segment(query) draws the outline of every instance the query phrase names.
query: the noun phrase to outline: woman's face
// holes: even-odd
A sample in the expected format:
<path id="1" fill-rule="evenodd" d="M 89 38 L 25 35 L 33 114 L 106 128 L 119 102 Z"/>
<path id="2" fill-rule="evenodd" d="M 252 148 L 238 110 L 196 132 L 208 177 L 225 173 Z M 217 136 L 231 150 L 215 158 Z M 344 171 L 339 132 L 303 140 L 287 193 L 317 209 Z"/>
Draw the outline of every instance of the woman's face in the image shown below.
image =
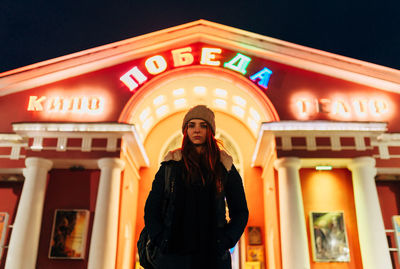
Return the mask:
<path id="1" fill-rule="evenodd" d="M 196 145 L 200 145 L 204 144 L 206 140 L 207 128 L 207 124 L 204 120 L 198 119 L 193 119 L 188 122 L 187 134 L 191 142 Z"/>

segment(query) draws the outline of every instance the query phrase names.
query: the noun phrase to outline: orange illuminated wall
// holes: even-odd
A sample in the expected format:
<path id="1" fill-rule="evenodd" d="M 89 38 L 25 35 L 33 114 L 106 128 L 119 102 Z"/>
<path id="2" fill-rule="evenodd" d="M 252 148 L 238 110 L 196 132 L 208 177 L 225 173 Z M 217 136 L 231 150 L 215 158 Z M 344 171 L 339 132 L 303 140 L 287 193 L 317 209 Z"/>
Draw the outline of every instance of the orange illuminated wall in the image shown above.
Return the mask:
<path id="1" fill-rule="evenodd" d="M 131 166 L 131 164 L 125 156 L 120 156 L 125 162 L 125 167 L 122 180 L 120 193 L 120 214 L 118 236 L 116 266 L 116 268 L 134 268 L 136 242 L 135 240 L 136 234 L 136 226 L 137 220 L 136 216 L 137 212 L 138 192 L 139 181 L 133 170 L 136 169 Z"/>
<path id="2" fill-rule="evenodd" d="M 400 181 L 391 180 L 383 181 L 379 180 L 376 182 L 378 195 L 379 197 L 380 203 L 385 229 L 389 230 L 393 229 L 392 218 L 393 215 L 400 215 Z M 391 252 L 391 256 L 393 268 L 398 269 L 400 268 L 399 260 L 398 256 L 398 252 Z M 396 248 L 395 238 L 393 233 L 388 233 L 389 247 Z"/>
<path id="3" fill-rule="evenodd" d="M 268 169 L 267 175 L 264 179 L 264 184 L 263 188 L 264 192 L 264 207 L 268 209 L 265 212 L 265 234 L 266 241 L 264 245 L 266 250 L 266 268 L 282 269 L 281 250 L 280 240 L 279 203 L 279 192 L 278 188 L 279 184 L 277 171 L 273 169 L 271 161 L 269 166 L 263 169 Z"/>
<path id="4" fill-rule="evenodd" d="M 334 169 L 330 171 L 317 171 L 314 169 L 301 169 L 300 173 L 302 192 L 308 237 L 311 269 L 327 269 L 362 268 L 362 263 L 358 235 L 358 228 L 357 224 L 354 200 L 352 179 L 350 170 L 344 169 Z M 313 261 L 309 217 L 311 211 L 317 211 L 321 212 L 332 211 L 344 211 L 344 220 L 347 232 L 350 255 L 350 262 L 344 262 L 318 263 Z"/>

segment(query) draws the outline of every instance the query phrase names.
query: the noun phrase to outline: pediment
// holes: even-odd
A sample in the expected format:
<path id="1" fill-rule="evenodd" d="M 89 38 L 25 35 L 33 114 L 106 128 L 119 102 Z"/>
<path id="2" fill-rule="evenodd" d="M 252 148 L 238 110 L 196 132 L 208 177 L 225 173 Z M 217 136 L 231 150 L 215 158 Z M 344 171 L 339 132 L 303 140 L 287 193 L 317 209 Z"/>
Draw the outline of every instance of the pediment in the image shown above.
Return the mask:
<path id="1" fill-rule="evenodd" d="M 0 74 L 0 96 L 33 88 L 117 65 L 137 59 L 148 57 L 169 49 L 174 49 L 197 43 L 202 43 L 252 56 L 328 76 L 388 91 L 400 93 L 400 71 L 393 69 L 306 47 L 204 20 L 199 20 L 193 22 L 94 48 L 31 65 Z"/>

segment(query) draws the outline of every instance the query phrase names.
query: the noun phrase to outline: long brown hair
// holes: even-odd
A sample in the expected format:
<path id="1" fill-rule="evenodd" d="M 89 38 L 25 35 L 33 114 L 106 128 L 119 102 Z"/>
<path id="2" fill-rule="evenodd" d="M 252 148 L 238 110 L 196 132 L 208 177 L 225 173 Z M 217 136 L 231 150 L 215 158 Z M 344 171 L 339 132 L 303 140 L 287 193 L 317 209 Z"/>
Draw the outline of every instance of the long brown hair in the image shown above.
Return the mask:
<path id="1" fill-rule="evenodd" d="M 219 145 L 221 144 L 215 137 L 209 125 L 207 123 L 206 139 L 203 152 L 200 154 L 205 156 L 200 156 L 197 152 L 195 146 L 190 140 L 187 131 L 187 124 L 184 129 L 184 134 L 182 142 L 182 146 L 181 150 L 184 163 L 187 173 L 186 179 L 188 183 L 194 174 L 201 175 L 201 177 L 203 184 L 210 183 L 206 181 L 210 180 L 216 187 L 217 193 L 222 193 L 222 171 L 220 157 L 220 149 Z M 201 158 L 209 173 L 211 177 L 204 177 L 200 167 L 201 163 L 199 160 L 199 156 Z"/>

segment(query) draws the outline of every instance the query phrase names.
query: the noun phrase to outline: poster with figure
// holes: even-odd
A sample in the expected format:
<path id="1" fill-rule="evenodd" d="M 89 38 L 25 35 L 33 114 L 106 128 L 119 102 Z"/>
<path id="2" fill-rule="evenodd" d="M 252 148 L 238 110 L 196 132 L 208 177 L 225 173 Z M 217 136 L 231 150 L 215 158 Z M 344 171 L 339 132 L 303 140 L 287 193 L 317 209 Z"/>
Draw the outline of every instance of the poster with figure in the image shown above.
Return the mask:
<path id="1" fill-rule="evenodd" d="M 350 262 L 350 256 L 347 235 L 344 220 L 344 213 L 340 211 L 335 212 L 310 212 L 310 229 L 314 262 Z"/>
<path id="2" fill-rule="evenodd" d="M 50 247 L 49 252 L 49 258 L 56 259 L 84 259 L 85 252 L 86 248 L 87 232 L 89 220 L 89 211 L 80 209 L 64 210 L 57 209 L 54 216 Z"/>
<path id="3" fill-rule="evenodd" d="M 5 244 L 5 239 L 7 232 L 8 223 L 9 215 L 7 212 L 0 212 L 0 261 L 2 258 L 2 256 Z"/>
<path id="4" fill-rule="evenodd" d="M 246 229 L 248 229 L 248 233 L 249 245 L 260 245 L 262 244 L 262 240 L 261 229 L 259 226 L 250 226 Z"/>

